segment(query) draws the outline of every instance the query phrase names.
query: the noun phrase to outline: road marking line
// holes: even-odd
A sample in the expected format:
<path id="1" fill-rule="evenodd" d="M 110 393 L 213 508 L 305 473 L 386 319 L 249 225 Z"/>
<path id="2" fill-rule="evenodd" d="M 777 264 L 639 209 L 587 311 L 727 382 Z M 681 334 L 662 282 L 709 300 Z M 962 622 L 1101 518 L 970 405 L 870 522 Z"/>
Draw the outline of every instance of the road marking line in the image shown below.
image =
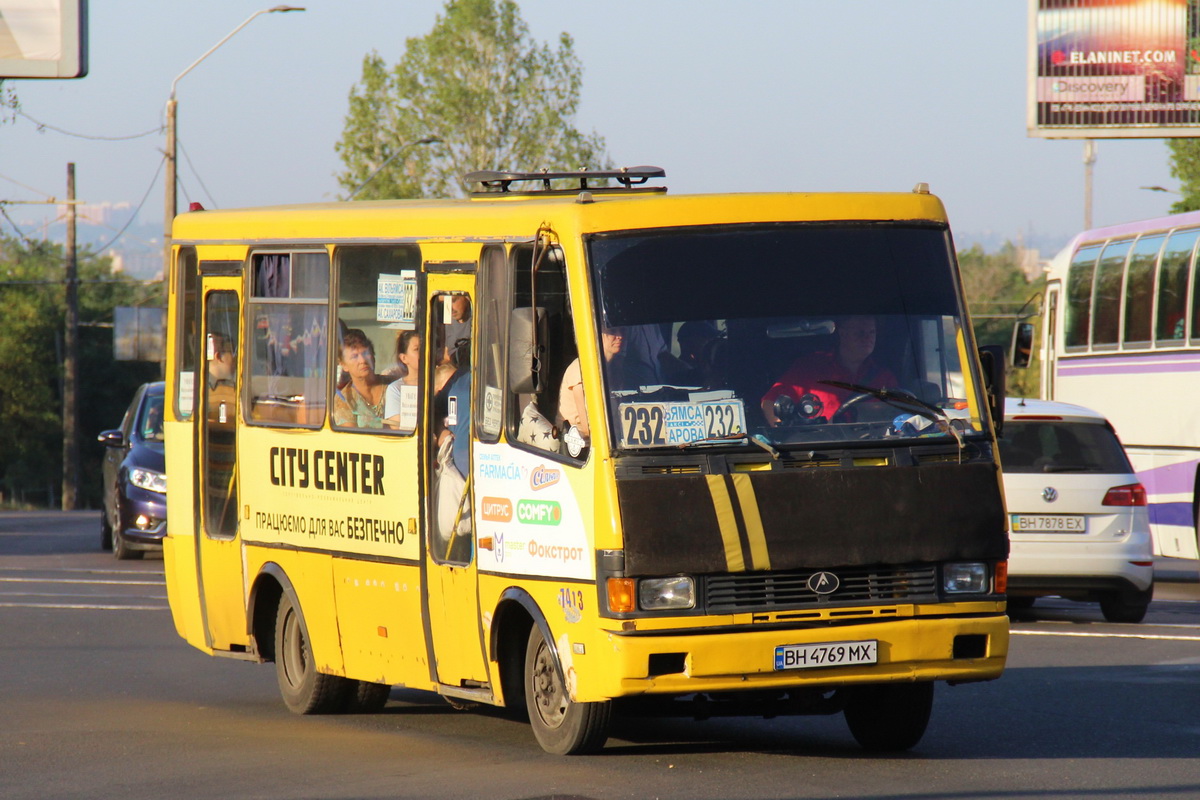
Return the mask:
<path id="1" fill-rule="evenodd" d="M 1011 629 L 1009 634 L 1020 635 L 1049 636 L 1104 638 L 1146 639 L 1155 640 L 1184 641 L 1200 641 L 1200 636 L 1160 635 L 1152 634 L 1103 633 L 1056 631 L 1036 631 Z"/>
<path id="2" fill-rule="evenodd" d="M 0 577 L 0 582 L 13 583 L 53 583 L 99 585 L 126 585 L 159 586 L 165 585 L 165 581 L 141 581 L 91 580 L 64 578 L 24 578 Z"/>
<path id="3" fill-rule="evenodd" d="M 93 605 L 79 604 L 75 605 L 59 604 L 19 603 L 6 603 L 0 602 L 0 608 L 31 608 L 77 610 L 137 610 L 170 611 L 169 606 L 165 605 L 157 606 L 127 605 Z"/>

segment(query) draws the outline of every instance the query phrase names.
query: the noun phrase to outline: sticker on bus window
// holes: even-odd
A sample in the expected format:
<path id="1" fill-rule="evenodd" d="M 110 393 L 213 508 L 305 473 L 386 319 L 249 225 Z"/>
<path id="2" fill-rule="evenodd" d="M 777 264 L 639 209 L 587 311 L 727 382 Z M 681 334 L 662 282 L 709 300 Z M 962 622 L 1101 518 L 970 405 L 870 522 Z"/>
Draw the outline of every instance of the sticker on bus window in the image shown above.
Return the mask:
<path id="1" fill-rule="evenodd" d="M 502 424 L 502 406 L 503 392 L 498 388 L 485 385 L 483 397 L 483 409 L 482 430 L 485 435 L 494 436 L 499 434 Z"/>
<path id="2" fill-rule="evenodd" d="M 392 328 L 412 330 L 416 328 L 416 270 L 403 270 L 398 274 L 379 274 L 377 284 L 376 318 L 378 322 L 389 323 Z"/>
<path id="3" fill-rule="evenodd" d="M 619 406 L 618 413 L 622 444 L 633 447 L 661 447 L 684 446 L 698 442 L 742 438 L 746 430 L 744 405 L 740 399 L 720 401 L 698 402 L 624 403 Z"/>

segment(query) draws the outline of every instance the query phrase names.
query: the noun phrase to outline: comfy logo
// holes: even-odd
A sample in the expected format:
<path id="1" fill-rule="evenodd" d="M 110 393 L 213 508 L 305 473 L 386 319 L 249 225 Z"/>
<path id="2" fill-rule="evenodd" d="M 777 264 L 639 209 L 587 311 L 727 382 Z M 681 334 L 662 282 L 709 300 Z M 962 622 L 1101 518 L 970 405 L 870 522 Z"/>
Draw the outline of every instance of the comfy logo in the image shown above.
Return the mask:
<path id="1" fill-rule="evenodd" d="M 513 515 L 513 507 L 511 502 L 508 498 L 487 497 L 483 497 L 480 504 L 482 519 L 487 521 L 500 522 L 511 522 Z"/>
<path id="2" fill-rule="evenodd" d="M 517 503 L 517 518 L 522 523 L 555 526 L 561 523 L 562 516 L 561 505 L 554 501 L 522 500 Z"/>
<path id="3" fill-rule="evenodd" d="M 540 490 L 558 483 L 561 477 L 561 470 L 543 465 L 539 465 L 530 474 L 530 488 L 535 491 Z"/>

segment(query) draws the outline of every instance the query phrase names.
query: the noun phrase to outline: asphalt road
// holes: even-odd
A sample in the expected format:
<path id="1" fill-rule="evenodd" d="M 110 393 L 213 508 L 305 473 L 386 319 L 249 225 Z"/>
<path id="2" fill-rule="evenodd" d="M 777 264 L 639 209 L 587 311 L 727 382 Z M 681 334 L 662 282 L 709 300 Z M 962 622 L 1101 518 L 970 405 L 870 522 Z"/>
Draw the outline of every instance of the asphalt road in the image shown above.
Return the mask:
<path id="1" fill-rule="evenodd" d="M 1195 562 L 1165 562 L 1147 623 L 1111 626 L 1092 606 L 1045 600 L 1014 624 L 1009 668 L 998 682 L 939 688 L 930 730 L 913 752 L 897 756 L 866 756 L 855 745 L 840 716 L 762 720 L 619 720 L 603 755 L 565 759 L 541 753 L 527 726 L 488 709 L 459 712 L 432 695 L 395 688 L 384 712 L 372 715 L 298 718 L 283 709 L 271 667 L 208 657 L 185 644 L 173 631 L 159 559 L 121 563 L 100 552 L 97 514 L 0 513 L 0 798 L 482 798 L 835 798 L 1055 798 L 1188 798 L 1200 796 L 1200 596 Z"/>

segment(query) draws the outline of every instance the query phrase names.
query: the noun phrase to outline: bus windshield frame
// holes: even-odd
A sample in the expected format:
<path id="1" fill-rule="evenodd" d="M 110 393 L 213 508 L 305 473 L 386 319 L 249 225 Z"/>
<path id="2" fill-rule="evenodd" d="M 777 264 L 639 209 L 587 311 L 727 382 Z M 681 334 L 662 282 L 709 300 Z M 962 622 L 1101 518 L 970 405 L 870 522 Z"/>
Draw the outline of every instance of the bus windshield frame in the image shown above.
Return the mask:
<path id="1" fill-rule="evenodd" d="M 704 226 L 594 234 L 586 239 L 590 278 L 593 284 L 613 445 L 620 450 L 761 446 L 786 449 L 885 443 L 925 439 L 943 442 L 990 436 L 981 381 L 967 352 L 973 341 L 964 312 L 952 243 L 946 225 L 916 222 L 834 222 Z M 839 343 L 859 327 L 873 328 L 873 341 L 858 368 Z"/>

